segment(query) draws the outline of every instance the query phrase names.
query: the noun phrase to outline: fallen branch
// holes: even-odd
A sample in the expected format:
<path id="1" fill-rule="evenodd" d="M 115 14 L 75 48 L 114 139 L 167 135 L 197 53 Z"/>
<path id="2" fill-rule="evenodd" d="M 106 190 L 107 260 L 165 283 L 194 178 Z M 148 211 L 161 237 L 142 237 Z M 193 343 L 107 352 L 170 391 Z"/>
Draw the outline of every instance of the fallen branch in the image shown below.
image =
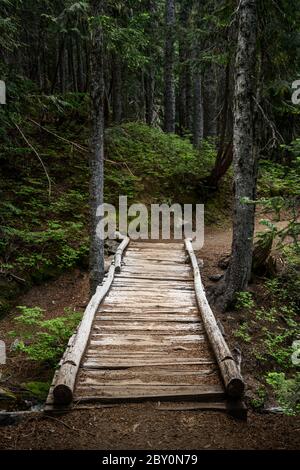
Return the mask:
<path id="1" fill-rule="evenodd" d="M 27 119 L 42 129 L 46 132 L 65 142 L 70 144 L 77 148 L 77 149 L 86 153 L 90 152 L 89 151 L 88 149 L 75 142 L 69 140 L 65 138 L 60 136 L 52 131 L 51 131 L 35 121 L 30 118 Z"/>
<path id="2" fill-rule="evenodd" d="M 36 149 L 33 146 L 28 140 L 20 128 L 15 122 L 14 124 L 15 126 L 18 130 L 24 140 L 27 144 L 32 150 L 35 154 L 39 160 L 43 168 L 47 178 L 48 182 L 48 189 L 49 199 L 51 196 L 51 181 L 48 173 L 44 163 Z"/>
<path id="3" fill-rule="evenodd" d="M 71 426 L 59 419 L 52 416 L 47 415 L 46 419 L 50 419 L 60 424 L 61 424 L 67 428 L 74 432 L 83 432 L 90 435 L 94 437 L 95 435 L 92 433 L 82 428 L 81 429 L 74 427 Z"/>
<path id="4" fill-rule="evenodd" d="M 26 283 L 26 280 L 10 272 L 6 272 L 2 270 L 0 271 L 0 275 L 1 275 L 5 277 L 10 277 L 21 283 Z"/>
<path id="5" fill-rule="evenodd" d="M 133 177 L 136 177 L 133 173 L 130 168 L 126 162 L 116 162 L 109 159 L 105 159 L 105 162 L 111 163 L 112 164 L 121 166 L 124 165 L 128 170 Z"/>

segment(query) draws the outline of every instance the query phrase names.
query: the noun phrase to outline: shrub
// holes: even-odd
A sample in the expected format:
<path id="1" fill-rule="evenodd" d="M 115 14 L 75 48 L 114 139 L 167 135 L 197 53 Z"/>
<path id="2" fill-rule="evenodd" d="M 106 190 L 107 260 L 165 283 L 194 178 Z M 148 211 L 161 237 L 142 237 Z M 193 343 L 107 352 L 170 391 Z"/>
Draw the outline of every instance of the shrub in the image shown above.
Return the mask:
<path id="1" fill-rule="evenodd" d="M 271 372 L 267 374 L 266 380 L 269 385 L 271 385 L 275 392 L 276 397 L 280 405 L 285 413 L 289 415 L 294 415 L 300 412 L 300 374 L 298 371 L 293 377 L 288 379 L 284 373 Z"/>
<path id="2" fill-rule="evenodd" d="M 236 293 L 235 299 L 236 301 L 235 305 L 237 309 L 241 309 L 245 308 L 246 309 L 250 309 L 254 307 L 255 305 L 255 303 L 253 299 L 252 293 L 245 291 L 240 292 Z"/>
<path id="3" fill-rule="evenodd" d="M 34 307 L 30 308 L 25 306 L 18 306 L 21 313 L 15 320 L 20 327 L 15 331 L 10 332 L 11 336 L 15 336 L 20 338 L 15 350 L 26 354 L 30 360 L 49 365 L 52 367 L 56 366 L 64 351 L 70 337 L 73 333 L 81 318 L 81 313 L 77 312 L 70 313 L 66 309 L 67 316 L 45 320 L 43 310 L 38 307 Z"/>

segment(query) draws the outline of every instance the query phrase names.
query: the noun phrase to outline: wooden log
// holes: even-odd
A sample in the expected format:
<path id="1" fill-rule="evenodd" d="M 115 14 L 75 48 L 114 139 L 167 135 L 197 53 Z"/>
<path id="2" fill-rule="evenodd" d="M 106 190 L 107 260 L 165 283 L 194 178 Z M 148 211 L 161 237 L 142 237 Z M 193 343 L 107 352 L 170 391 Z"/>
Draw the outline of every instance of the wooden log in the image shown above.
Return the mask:
<path id="1" fill-rule="evenodd" d="M 121 235 L 119 232 L 116 232 L 116 235 L 118 239 L 123 240 L 117 249 L 115 256 L 115 269 L 116 273 L 120 273 L 121 271 L 121 267 L 122 257 L 124 252 L 128 245 L 130 241 L 129 237 Z"/>
<path id="2" fill-rule="evenodd" d="M 94 318 L 100 304 L 107 294 L 114 279 L 116 267 L 113 263 L 110 268 L 103 284 L 97 288 L 96 292 L 90 301 L 85 311 L 81 322 L 76 333 L 73 337 L 63 358 L 63 361 L 57 374 L 53 388 L 53 393 L 54 403 L 67 405 L 72 402 L 75 383 L 78 370 L 89 339 Z M 126 237 L 120 245 L 118 255 L 122 258 L 123 252 L 130 240 Z"/>
<path id="3" fill-rule="evenodd" d="M 197 260 L 190 239 L 185 239 L 185 246 L 190 257 L 194 273 L 194 282 L 197 301 L 205 328 L 207 334 L 213 349 L 223 379 L 227 394 L 232 397 L 240 398 L 244 394 L 245 384 L 226 342 L 217 324 L 215 317 L 207 300 L 203 286 Z"/>

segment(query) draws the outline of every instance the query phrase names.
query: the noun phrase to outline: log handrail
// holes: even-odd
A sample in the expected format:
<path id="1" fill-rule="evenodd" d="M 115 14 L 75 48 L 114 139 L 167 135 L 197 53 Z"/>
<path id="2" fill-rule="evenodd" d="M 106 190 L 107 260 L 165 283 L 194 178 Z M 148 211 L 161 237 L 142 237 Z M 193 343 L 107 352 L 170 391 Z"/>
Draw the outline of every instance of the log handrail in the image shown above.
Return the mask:
<path id="1" fill-rule="evenodd" d="M 210 342 L 219 366 L 227 394 L 232 397 L 239 398 L 244 394 L 245 384 L 227 344 L 219 328 L 214 315 L 208 302 L 202 282 L 200 272 L 195 254 L 193 248 L 191 239 L 185 239 L 185 248 L 189 255 L 193 269 L 194 279 L 194 284 L 197 301 L 207 335 Z"/>
<path id="2" fill-rule="evenodd" d="M 55 404 L 60 404 L 67 405 L 71 403 L 73 399 L 74 388 L 78 371 L 80 364 L 88 343 L 95 314 L 100 304 L 108 292 L 115 277 L 115 273 L 119 273 L 121 269 L 122 256 L 130 241 L 128 237 L 116 232 L 115 237 L 122 241 L 117 250 L 113 261 L 110 267 L 107 275 L 102 285 L 98 286 L 96 292 L 91 299 L 87 306 L 80 324 L 76 332 L 71 338 L 59 369 L 55 377 L 53 385 L 53 396 Z"/>

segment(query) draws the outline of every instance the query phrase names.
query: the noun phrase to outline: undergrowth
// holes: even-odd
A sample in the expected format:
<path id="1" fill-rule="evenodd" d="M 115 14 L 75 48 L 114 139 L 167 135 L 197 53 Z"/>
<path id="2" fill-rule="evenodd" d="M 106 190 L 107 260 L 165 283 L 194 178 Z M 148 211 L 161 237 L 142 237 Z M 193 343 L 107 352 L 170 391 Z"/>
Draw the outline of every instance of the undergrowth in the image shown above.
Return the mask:
<path id="1" fill-rule="evenodd" d="M 31 360 L 42 364 L 46 366 L 55 367 L 64 352 L 69 339 L 80 321 L 82 316 L 81 312 L 71 312 L 65 308 L 65 316 L 49 319 L 44 319 L 44 311 L 38 307 L 32 307 L 20 306 L 17 308 L 21 311 L 21 315 L 15 317 L 16 329 L 8 333 L 12 338 L 16 338 L 15 343 L 14 350 L 23 354 Z"/>
<path id="2" fill-rule="evenodd" d="M 0 132 L 4 142 L 0 151 L 0 315 L 8 311 L 17 295 L 32 285 L 57 276 L 63 271 L 78 266 L 85 269 L 88 264 L 89 177 L 88 152 L 89 137 L 88 98 L 85 94 L 71 93 L 64 96 L 39 96 L 30 82 L 16 80 L 10 82 L 8 91 L 9 101 L 8 106 L 0 109 Z M 195 151 L 189 141 L 173 135 L 167 135 L 157 129 L 152 128 L 137 122 L 107 129 L 105 137 L 105 201 L 117 205 L 119 195 L 127 195 L 130 203 L 135 202 L 156 203 L 197 202 L 197 189 L 200 179 L 207 175 L 214 162 L 215 150 L 211 144 L 205 143 L 201 151 Z M 44 169 L 35 152 L 39 155 L 50 178 L 51 189 Z M 31 146 L 24 140 L 21 131 Z"/>

